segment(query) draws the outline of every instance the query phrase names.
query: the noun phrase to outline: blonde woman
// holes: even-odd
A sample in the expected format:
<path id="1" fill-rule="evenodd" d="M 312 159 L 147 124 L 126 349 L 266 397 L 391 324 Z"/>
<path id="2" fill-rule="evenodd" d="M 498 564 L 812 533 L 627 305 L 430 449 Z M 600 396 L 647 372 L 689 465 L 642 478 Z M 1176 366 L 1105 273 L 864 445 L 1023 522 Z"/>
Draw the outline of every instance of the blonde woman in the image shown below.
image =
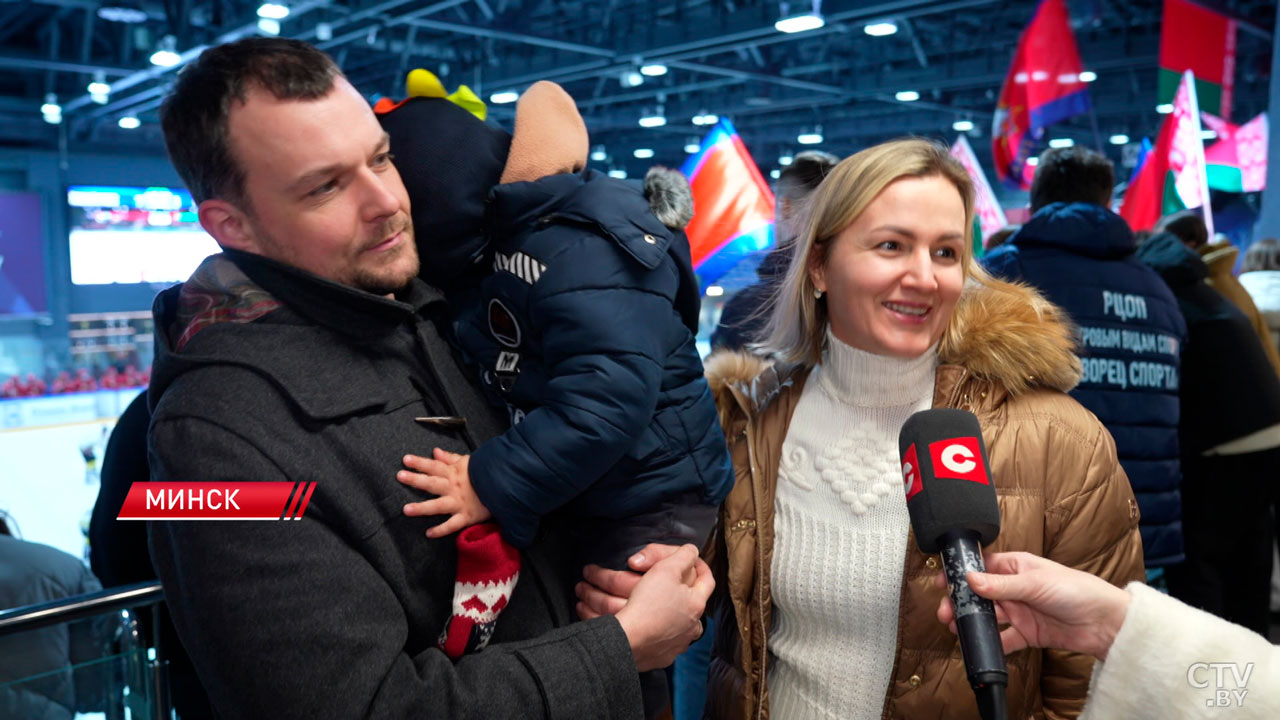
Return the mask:
<path id="1" fill-rule="evenodd" d="M 1120 585 L 1144 577 L 1137 507 L 1111 438 L 1098 420 L 1065 394 L 1081 377 L 1073 330 L 1061 312 L 1030 289 L 987 278 L 971 256 L 972 182 L 942 146 L 914 138 L 879 145 L 841 161 L 816 192 L 764 344 L 774 363 L 743 355 L 714 356 L 707 366 L 736 470 L 736 482 L 709 550 L 721 613 L 712 663 L 709 713 L 715 718 L 978 718 L 956 638 L 934 619 L 943 591 L 933 584 L 938 562 L 919 551 L 910 532 L 897 449 L 899 428 L 911 413 L 933 407 L 957 407 L 975 412 L 982 426 L 1004 525 L 992 551 L 1029 551 Z M 1084 705 L 1093 660 L 1085 655 L 1028 648 L 1009 657 L 1009 718 L 1075 717 Z"/>

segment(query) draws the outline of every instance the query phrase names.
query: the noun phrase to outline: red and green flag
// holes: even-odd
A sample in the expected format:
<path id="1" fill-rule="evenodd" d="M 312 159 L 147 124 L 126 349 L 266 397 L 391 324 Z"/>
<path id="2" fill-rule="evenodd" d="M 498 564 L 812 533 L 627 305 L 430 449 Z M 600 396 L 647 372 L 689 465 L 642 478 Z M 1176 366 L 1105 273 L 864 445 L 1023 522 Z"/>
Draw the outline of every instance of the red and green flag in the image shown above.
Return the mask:
<path id="1" fill-rule="evenodd" d="M 1008 224 L 1005 214 L 998 201 L 972 148 L 963 134 L 950 147 L 950 154 L 962 164 L 974 184 L 975 244 L 976 255 L 981 256 L 984 248 L 983 240 Z"/>
<path id="2" fill-rule="evenodd" d="M 1125 191 L 1120 213 L 1134 231 L 1151 229 L 1162 216 L 1186 208 L 1205 207 L 1205 220 L 1211 235 L 1213 230 L 1209 201 L 1205 155 L 1193 73 L 1186 71 L 1173 100 L 1173 111 L 1165 116 L 1155 145 Z"/>
<path id="3" fill-rule="evenodd" d="M 1259 192 L 1265 188 L 1269 128 L 1267 113 L 1262 113 L 1243 125 L 1237 126 L 1202 110 L 1201 120 L 1217 134 L 1217 142 L 1205 149 L 1208 184 L 1209 188 L 1231 192 Z"/>
<path id="4" fill-rule="evenodd" d="M 1161 43 L 1159 57 L 1158 104 L 1172 103 L 1184 71 L 1191 70 L 1196 78 L 1196 89 L 1201 109 L 1229 120 L 1231 111 L 1236 57 L 1236 21 L 1189 0 L 1164 0 Z"/>

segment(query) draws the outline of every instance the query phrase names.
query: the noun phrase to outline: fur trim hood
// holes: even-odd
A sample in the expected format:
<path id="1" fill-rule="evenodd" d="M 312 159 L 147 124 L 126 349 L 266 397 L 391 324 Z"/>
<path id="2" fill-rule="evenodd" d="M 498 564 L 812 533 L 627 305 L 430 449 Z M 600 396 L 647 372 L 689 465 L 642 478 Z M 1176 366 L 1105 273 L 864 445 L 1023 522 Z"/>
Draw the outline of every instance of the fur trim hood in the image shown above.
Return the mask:
<path id="1" fill-rule="evenodd" d="M 1077 332 L 1066 313 L 1028 285 L 991 279 L 981 282 L 970 282 L 957 302 L 950 325 L 940 344 L 939 359 L 942 364 L 960 366 L 977 378 L 997 383 L 1013 396 L 1038 387 L 1068 392 L 1077 385 L 1082 375 L 1082 364 L 1076 353 Z M 773 368 L 781 382 L 802 368 L 798 366 L 774 367 L 773 362 L 750 354 L 727 352 L 713 355 L 704 363 L 713 394 L 719 397 L 726 386 L 732 384 L 755 397 L 763 386 L 762 379 L 766 370 Z M 765 398 L 756 397 L 758 407 Z"/>
<path id="2" fill-rule="evenodd" d="M 694 208 L 692 192 L 688 179 L 679 171 L 660 166 L 652 166 L 647 173 L 643 185 L 644 193 L 655 216 L 666 226 L 673 229 L 685 229 L 693 218 Z"/>

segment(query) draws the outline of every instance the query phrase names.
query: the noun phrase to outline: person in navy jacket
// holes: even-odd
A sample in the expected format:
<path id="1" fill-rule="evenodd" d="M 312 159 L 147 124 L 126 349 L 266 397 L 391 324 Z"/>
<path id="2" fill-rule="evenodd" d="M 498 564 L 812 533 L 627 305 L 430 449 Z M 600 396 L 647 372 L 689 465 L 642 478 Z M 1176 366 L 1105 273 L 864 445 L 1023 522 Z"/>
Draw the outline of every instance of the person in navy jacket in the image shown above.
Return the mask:
<path id="1" fill-rule="evenodd" d="M 1140 509 L 1145 564 L 1149 571 L 1183 561 L 1178 430 L 1180 351 L 1188 332 L 1175 298 L 1159 275 L 1136 258 L 1137 240 L 1123 218 L 1108 210 L 1114 180 L 1112 164 L 1105 157 L 1084 147 L 1047 150 L 1041 157 L 1030 193 L 1033 216 L 1009 241 L 986 256 L 982 262 L 998 278 L 1028 282 L 1069 313 L 1079 329 L 1085 376 L 1071 395 L 1099 418 L 1115 438 L 1120 461 L 1130 481 Z"/>
<path id="2" fill-rule="evenodd" d="M 649 197 L 631 184 L 585 169 L 588 136 L 571 98 L 557 85 L 538 82 L 525 93 L 518 105 L 516 127 L 503 165 L 477 174 L 488 178 L 500 171 L 499 182 L 488 194 L 480 243 L 467 237 L 486 271 L 476 293 L 463 286 L 454 290 L 457 340 L 492 394 L 511 414 L 513 428 L 479 447 L 455 468 L 437 458 L 408 463 L 421 476 L 454 479 L 448 490 L 423 479 L 421 488 L 446 497 L 423 504 L 422 514 L 453 513 L 438 531 L 444 535 L 493 516 L 509 544 L 525 548 L 548 515 L 570 522 L 583 539 L 584 561 L 624 569 L 629 556 L 650 542 L 701 544 L 713 525 L 717 509 L 733 482 L 725 443 L 694 340 L 700 303 L 687 237 L 655 216 L 650 200 L 670 206 L 670 197 L 690 194 L 686 182 L 661 182 L 662 173 L 650 173 Z M 430 114 L 449 110 L 418 99 L 382 116 L 401 166 L 439 167 L 430 156 L 450 150 L 439 145 L 469 145 L 468 135 L 492 135 L 492 128 L 456 112 L 462 135 L 447 139 L 420 130 Z M 675 227 L 692 217 L 689 208 L 666 207 L 663 215 Z M 414 206 L 431 206 L 431 197 L 419 197 L 411 169 L 406 181 Z M 464 473 L 474 491 L 456 490 Z M 489 152 L 472 163 L 492 163 Z"/>

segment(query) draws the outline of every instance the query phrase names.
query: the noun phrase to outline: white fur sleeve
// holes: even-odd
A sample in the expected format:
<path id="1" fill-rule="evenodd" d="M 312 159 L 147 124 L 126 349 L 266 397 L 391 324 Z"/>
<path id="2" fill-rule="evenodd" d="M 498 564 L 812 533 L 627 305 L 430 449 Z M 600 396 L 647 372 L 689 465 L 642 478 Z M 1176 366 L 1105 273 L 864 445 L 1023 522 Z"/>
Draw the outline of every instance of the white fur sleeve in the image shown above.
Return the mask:
<path id="1" fill-rule="evenodd" d="M 1139 583 L 1130 583 L 1126 588 L 1133 598 L 1124 622 L 1108 654 L 1107 661 L 1096 663 L 1082 720 L 1142 719 L 1177 720 L 1197 718 L 1280 719 L 1280 649 L 1255 633 L 1188 606 Z"/>

